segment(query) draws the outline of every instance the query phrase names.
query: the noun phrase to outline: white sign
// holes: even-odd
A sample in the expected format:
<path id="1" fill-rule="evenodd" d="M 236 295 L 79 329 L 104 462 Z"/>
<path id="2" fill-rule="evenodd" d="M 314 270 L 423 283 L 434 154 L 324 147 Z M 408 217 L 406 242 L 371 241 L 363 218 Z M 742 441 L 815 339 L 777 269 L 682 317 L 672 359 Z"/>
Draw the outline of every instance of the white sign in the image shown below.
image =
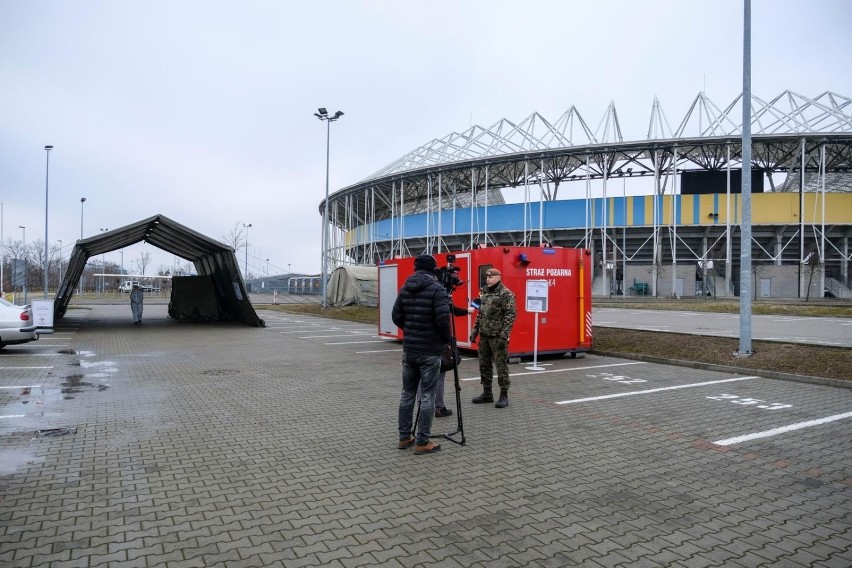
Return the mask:
<path id="1" fill-rule="evenodd" d="M 52 300 L 34 299 L 31 302 L 33 317 L 35 326 L 39 328 L 53 328 L 53 313 L 54 303 Z"/>
<path id="2" fill-rule="evenodd" d="M 548 291 L 548 280 L 526 280 L 526 312 L 543 313 L 547 313 Z"/>

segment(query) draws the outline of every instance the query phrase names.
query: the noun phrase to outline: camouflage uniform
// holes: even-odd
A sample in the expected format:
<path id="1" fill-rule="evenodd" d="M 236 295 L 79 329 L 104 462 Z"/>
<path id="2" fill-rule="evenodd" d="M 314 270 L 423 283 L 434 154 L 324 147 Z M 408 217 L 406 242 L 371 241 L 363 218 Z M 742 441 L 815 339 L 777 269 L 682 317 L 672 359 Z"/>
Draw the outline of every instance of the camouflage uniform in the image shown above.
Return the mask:
<path id="1" fill-rule="evenodd" d="M 490 390 L 493 380 L 493 364 L 497 364 L 498 384 L 501 390 L 508 390 L 510 383 L 508 367 L 508 339 L 516 317 L 516 306 L 514 294 L 500 282 L 492 289 L 484 286 L 480 291 L 480 309 L 475 322 L 471 336 L 479 335 L 479 362 L 481 382 L 485 390 Z"/>

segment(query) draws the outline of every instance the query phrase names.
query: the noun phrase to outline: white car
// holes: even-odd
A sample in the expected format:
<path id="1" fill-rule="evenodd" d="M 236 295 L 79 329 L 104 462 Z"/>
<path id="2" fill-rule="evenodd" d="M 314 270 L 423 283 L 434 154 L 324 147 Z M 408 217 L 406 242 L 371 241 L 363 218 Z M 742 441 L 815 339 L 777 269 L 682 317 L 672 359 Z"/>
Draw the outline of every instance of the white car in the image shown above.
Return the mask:
<path id="1" fill-rule="evenodd" d="M 0 349 L 8 345 L 18 344 L 30 342 L 38 339 L 30 305 L 22 306 L 18 306 L 0 297 Z"/>

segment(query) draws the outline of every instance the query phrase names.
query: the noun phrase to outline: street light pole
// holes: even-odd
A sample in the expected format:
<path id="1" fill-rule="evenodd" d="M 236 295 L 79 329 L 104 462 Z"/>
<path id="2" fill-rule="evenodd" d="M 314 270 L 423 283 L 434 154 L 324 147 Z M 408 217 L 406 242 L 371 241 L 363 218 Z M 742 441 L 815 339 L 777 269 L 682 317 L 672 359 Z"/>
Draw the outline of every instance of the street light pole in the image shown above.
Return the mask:
<path id="1" fill-rule="evenodd" d="M 245 240 L 245 253 L 244 276 L 244 282 L 247 280 L 248 276 L 247 261 L 248 263 L 248 248 L 249 244 L 248 239 L 248 229 L 253 226 L 251 223 L 247 224 L 243 223 L 242 226 L 246 229 Z"/>
<path id="2" fill-rule="evenodd" d="M 269 274 L 269 258 L 267 258 L 266 261 L 266 275 L 268 278 Z"/>
<path id="3" fill-rule="evenodd" d="M 48 298 L 48 274 L 49 268 L 48 245 L 48 221 L 49 171 L 49 160 L 50 152 L 54 147 L 51 145 L 47 145 L 43 147 L 46 152 L 46 166 L 45 189 L 45 214 L 44 259 L 45 267 L 43 281 L 44 286 L 43 295 L 44 300 Z"/>
<path id="4" fill-rule="evenodd" d="M 327 293 L 328 261 L 328 222 L 329 200 L 329 174 L 330 152 L 330 124 L 345 114 L 341 111 L 336 111 L 335 114 L 330 116 L 325 108 L 320 107 L 314 115 L 322 121 L 326 121 L 327 125 L 327 139 L 326 174 L 325 196 L 323 213 L 322 242 L 321 282 L 322 294 L 322 308 L 328 308 Z"/>
<path id="5" fill-rule="evenodd" d="M 26 226 L 19 226 L 23 231 L 23 244 L 24 266 L 24 279 L 23 286 L 24 300 L 24 304 L 28 304 L 27 297 L 28 299 L 27 290 L 27 284 L 28 268 L 26 246 Z"/>
<path id="6" fill-rule="evenodd" d="M 86 197 L 82 197 L 80 200 L 81 204 L 81 215 L 80 234 L 80 238 L 82 241 L 83 237 L 83 205 L 86 201 Z"/>
<path id="7" fill-rule="evenodd" d="M 102 253 L 102 271 L 101 290 L 101 294 L 105 294 L 105 253 Z M 109 231 L 109 228 L 100 228 L 101 233 Z"/>
<path id="8" fill-rule="evenodd" d="M 62 247 L 63 241 L 58 239 L 59 245 L 59 278 L 58 280 L 57 295 L 62 282 L 62 264 L 63 256 Z"/>

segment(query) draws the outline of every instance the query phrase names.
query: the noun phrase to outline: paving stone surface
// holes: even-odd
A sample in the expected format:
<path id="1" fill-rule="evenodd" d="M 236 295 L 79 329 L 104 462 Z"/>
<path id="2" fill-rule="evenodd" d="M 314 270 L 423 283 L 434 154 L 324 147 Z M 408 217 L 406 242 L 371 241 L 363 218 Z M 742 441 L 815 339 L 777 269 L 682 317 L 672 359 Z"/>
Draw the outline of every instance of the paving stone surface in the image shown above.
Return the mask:
<path id="1" fill-rule="evenodd" d="M 133 326 L 128 305 L 73 306 L 52 337 L 0 350 L 0 566 L 337 567 L 504 566 L 852 566 L 852 390 L 593 356 L 543 359 L 544 373 L 513 364 L 509 408 L 470 404 L 479 391 L 476 362 L 468 354 L 459 371 L 465 446 L 443 439 L 440 453 L 422 456 L 396 449 L 401 350 L 398 343 L 376 337 L 374 326 L 261 310 L 268 327 L 257 329 L 236 324 L 190 324 L 170 321 L 162 304 L 146 305 L 143 325 Z M 435 435 L 458 429 L 453 376 L 448 374 L 446 393 L 453 416 L 433 421 Z"/>

